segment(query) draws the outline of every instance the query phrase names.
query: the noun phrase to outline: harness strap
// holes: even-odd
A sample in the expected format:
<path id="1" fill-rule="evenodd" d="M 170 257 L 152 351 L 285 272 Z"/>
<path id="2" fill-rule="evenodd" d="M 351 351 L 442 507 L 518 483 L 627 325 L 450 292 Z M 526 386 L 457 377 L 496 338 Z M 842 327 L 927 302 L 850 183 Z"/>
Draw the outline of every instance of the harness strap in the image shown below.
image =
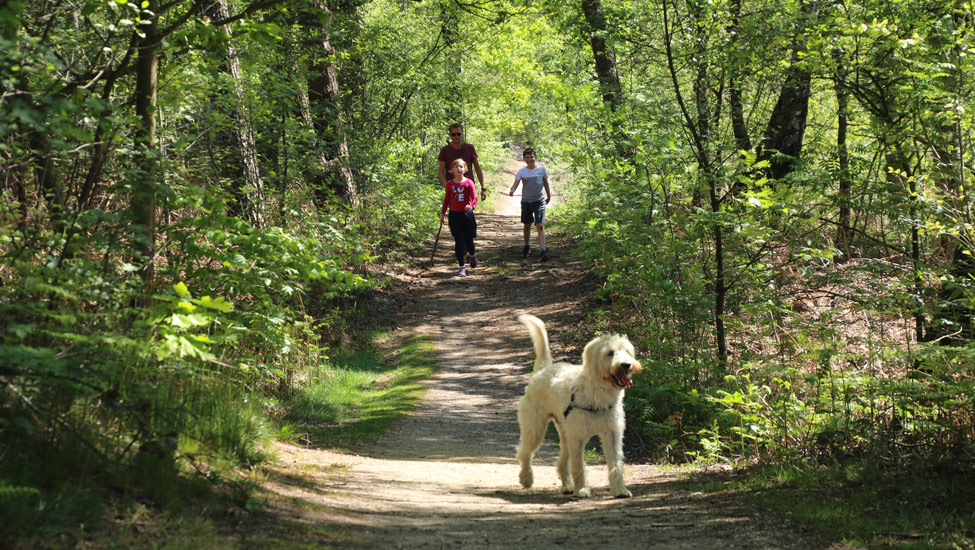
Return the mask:
<path id="1" fill-rule="evenodd" d="M 564 412 L 563 417 L 567 417 L 570 412 L 574 409 L 579 409 L 587 411 L 587 412 L 596 413 L 604 412 L 610 410 L 613 406 L 602 408 L 593 408 L 575 404 L 575 393 L 573 392 L 570 399 L 570 403 Z"/>

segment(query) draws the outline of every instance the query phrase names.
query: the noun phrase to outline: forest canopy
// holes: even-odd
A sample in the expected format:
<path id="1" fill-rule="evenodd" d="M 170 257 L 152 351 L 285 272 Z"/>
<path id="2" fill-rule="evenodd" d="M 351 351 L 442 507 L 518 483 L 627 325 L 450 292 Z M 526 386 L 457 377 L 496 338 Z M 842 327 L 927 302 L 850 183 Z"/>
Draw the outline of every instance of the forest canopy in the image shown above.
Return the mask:
<path id="1" fill-rule="evenodd" d="M 259 463 L 293 393 L 330 355 L 359 316 L 356 297 L 381 289 L 384 277 L 437 230 L 437 154 L 451 122 L 462 122 L 487 174 L 496 174 L 513 147 L 531 143 L 545 163 L 563 173 L 567 199 L 552 224 L 588 260 L 602 283 L 588 321 L 597 329 L 628 331 L 654 381 L 627 394 L 628 427 L 638 436 L 640 460 L 769 461 L 865 456 L 887 461 L 972 455 L 975 283 L 972 171 L 975 105 L 972 2 L 861 0 L 833 3 L 810 0 L 583 0 L 566 4 L 549 0 L 169 0 L 11 0 L 0 5 L 0 489 L 0 519 L 32 515 L 37 499 L 71 483 L 136 484 L 133 467 L 185 478 Z M 79 515 L 86 506 L 61 501 L 58 505 Z"/>

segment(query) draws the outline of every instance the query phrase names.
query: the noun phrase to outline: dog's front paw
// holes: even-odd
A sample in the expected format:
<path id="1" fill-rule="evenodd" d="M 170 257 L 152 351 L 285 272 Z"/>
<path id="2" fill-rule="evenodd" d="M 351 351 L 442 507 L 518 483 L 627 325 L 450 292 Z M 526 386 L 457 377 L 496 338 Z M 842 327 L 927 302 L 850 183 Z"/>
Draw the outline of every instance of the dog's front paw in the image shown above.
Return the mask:
<path id="1" fill-rule="evenodd" d="M 519 480 L 523 488 L 530 488 L 533 484 L 533 472 L 530 468 L 526 468 L 521 470 Z"/>
<path id="2" fill-rule="evenodd" d="M 574 491 L 573 485 L 562 485 L 560 492 L 563 494 L 572 494 Z"/>
<path id="3" fill-rule="evenodd" d="M 622 491 L 614 491 L 613 495 L 617 498 L 628 498 L 632 497 L 632 493 L 628 490 L 624 488 Z"/>
<path id="4" fill-rule="evenodd" d="M 575 496 L 582 498 L 590 498 L 591 496 L 591 492 L 589 488 L 587 487 L 583 487 L 575 491 Z"/>

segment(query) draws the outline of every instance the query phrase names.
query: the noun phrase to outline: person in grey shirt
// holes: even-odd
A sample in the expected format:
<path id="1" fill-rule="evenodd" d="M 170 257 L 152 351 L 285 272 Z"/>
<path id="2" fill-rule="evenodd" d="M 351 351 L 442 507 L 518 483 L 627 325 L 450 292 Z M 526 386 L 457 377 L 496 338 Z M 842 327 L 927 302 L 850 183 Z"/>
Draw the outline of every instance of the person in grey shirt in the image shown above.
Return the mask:
<path id="1" fill-rule="evenodd" d="M 546 205 L 551 201 L 551 192 L 548 179 L 548 173 L 545 167 L 536 164 L 535 152 L 531 147 L 524 150 L 523 156 L 526 166 L 521 168 L 515 175 L 514 182 L 508 195 L 512 197 L 519 184 L 523 184 L 523 190 L 521 204 L 521 220 L 524 225 L 524 246 L 522 250 L 522 258 L 527 258 L 530 253 L 531 226 L 534 224 L 537 229 L 539 240 L 540 261 L 547 261 L 549 257 L 546 246 L 544 227 L 544 218 Z M 545 195 L 542 199 L 543 190 Z"/>

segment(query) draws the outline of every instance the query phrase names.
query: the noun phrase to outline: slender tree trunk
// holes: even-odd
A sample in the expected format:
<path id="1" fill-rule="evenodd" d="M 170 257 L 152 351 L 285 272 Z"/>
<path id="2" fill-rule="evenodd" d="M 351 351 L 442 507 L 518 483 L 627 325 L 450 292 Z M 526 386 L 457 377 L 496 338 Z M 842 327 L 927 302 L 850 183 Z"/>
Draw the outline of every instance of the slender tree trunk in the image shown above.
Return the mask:
<path id="1" fill-rule="evenodd" d="M 596 71 L 604 103 L 614 113 L 618 110 L 623 98 L 622 87 L 619 79 L 614 52 L 606 45 L 607 27 L 601 0 L 583 0 L 581 6 L 586 21 L 588 37 L 594 58 Z"/>
<path id="2" fill-rule="evenodd" d="M 218 147 L 223 157 L 217 168 L 221 179 L 227 181 L 234 200 L 232 210 L 235 215 L 258 227 L 263 225 L 266 217 L 264 206 L 266 201 L 258 164 L 256 146 L 251 120 L 246 105 L 241 77 L 240 61 L 233 43 L 228 43 L 226 54 L 220 65 L 220 70 L 230 79 L 234 92 L 233 98 L 229 101 L 214 101 L 218 105 L 232 104 L 228 109 L 235 123 L 232 128 L 221 127 L 218 131 L 216 137 Z M 225 20 L 230 16 L 226 6 L 221 0 L 206 6 L 205 13 L 213 20 Z M 224 30 L 229 37 L 232 33 L 228 24 Z"/>
<path id="3" fill-rule="evenodd" d="M 844 84 L 845 74 L 839 74 L 835 79 L 835 91 L 837 99 L 837 154 L 839 168 L 837 202 L 839 206 L 838 227 L 836 238 L 836 247 L 841 251 L 836 263 L 844 263 L 850 259 L 850 227 L 852 218 L 851 199 L 852 184 L 849 163 L 849 154 L 847 144 L 847 140 L 849 105 L 849 92 Z M 838 61 L 838 71 L 843 71 Z"/>
<path id="4" fill-rule="evenodd" d="M 335 67 L 332 61 L 336 53 L 331 44 L 330 29 L 321 25 L 317 14 L 305 12 L 303 17 L 305 24 L 317 31 L 316 44 L 319 50 L 316 61 L 311 69 L 312 78 L 309 84 L 309 98 L 314 126 L 318 140 L 318 146 L 323 164 L 319 167 L 320 171 L 314 174 L 312 185 L 319 207 L 323 206 L 333 194 L 354 205 L 358 203 L 357 193 L 349 163 L 349 152 L 345 134 L 345 121 Z M 330 18 L 331 13 L 320 0 L 316 0 L 315 6 Z"/>
<path id="5" fill-rule="evenodd" d="M 25 176 L 25 171 L 24 167 L 5 162 L 1 162 L 0 167 L 0 177 L 5 185 L 8 184 L 13 185 L 21 213 L 20 224 L 26 222 L 29 210 L 28 199 L 24 182 Z M 9 44 L 14 44 L 21 25 L 21 18 L 24 7 L 23 3 L 8 3 L 0 2 L 0 35 Z M 15 62 L 13 56 L 0 55 L 0 68 L 3 74 L 11 74 L 11 67 Z M 15 96 L 8 99 L 8 108 L 14 104 L 19 99 Z M 19 78 L 24 78 L 22 74 Z M 26 86 L 22 87 L 26 91 Z"/>
<path id="6" fill-rule="evenodd" d="M 158 54 L 157 19 L 155 15 L 150 21 L 140 27 L 141 37 L 138 42 L 138 51 L 136 65 L 135 112 L 138 122 L 134 135 L 135 150 L 139 156 L 138 165 L 140 169 L 132 182 L 133 191 L 130 207 L 135 255 L 134 262 L 141 267 L 140 272 L 148 294 L 151 294 L 154 275 L 155 232 L 156 228 L 155 207 L 158 170 L 158 155 L 156 149 L 156 108 L 158 80 Z M 147 10 L 153 13 L 157 12 L 157 0 L 144 0 L 148 3 Z"/>
<path id="7" fill-rule="evenodd" d="M 911 313 L 915 320 L 915 336 L 918 342 L 926 340 L 922 297 L 924 293 L 924 285 L 921 276 L 921 266 L 920 243 L 917 219 L 918 201 L 916 190 L 916 179 L 913 173 L 908 156 L 902 149 L 901 144 L 902 134 L 897 133 L 886 137 L 887 146 L 886 159 L 888 168 L 887 179 L 888 189 L 892 196 L 907 196 L 908 217 L 911 221 L 910 236 L 910 251 L 913 270 L 913 287 L 911 291 L 915 297 L 915 302 L 911 309 Z M 896 128 L 892 122 L 887 121 L 889 128 Z"/>
<path id="8" fill-rule="evenodd" d="M 35 180 L 41 193 L 41 197 L 47 209 L 52 225 L 57 233 L 61 233 L 64 228 L 64 217 L 65 195 L 63 186 L 58 177 L 52 148 L 45 129 L 38 127 L 27 126 L 25 130 L 27 141 L 32 152 L 31 161 Z M 46 126 L 44 119 L 47 115 L 42 106 L 38 105 L 31 93 L 27 76 L 24 70 L 16 73 L 16 79 L 14 83 L 14 93 L 8 102 L 13 105 L 19 104 L 26 110 L 37 114 L 42 119 L 37 126 Z"/>
<path id="9" fill-rule="evenodd" d="M 739 151 L 751 151 L 752 146 L 744 116 L 743 99 L 741 76 L 742 57 L 738 50 L 740 46 L 738 40 L 740 35 L 739 28 L 740 22 L 741 0 L 732 0 L 731 5 L 732 16 L 730 25 L 727 33 L 730 41 L 729 48 L 732 57 L 730 62 L 729 79 L 729 92 L 730 114 L 733 134 Z"/>
<path id="10" fill-rule="evenodd" d="M 367 0 L 329 0 L 334 16 L 338 18 L 339 31 L 333 34 L 337 41 L 332 46 L 344 53 L 338 76 L 338 84 L 343 93 L 342 109 L 347 125 L 354 126 L 358 115 L 363 111 L 368 102 L 365 63 L 360 45 L 363 32 L 363 20 L 360 10 Z M 365 181 L 365 175 L 360 170 L 361 163 L 353 161 L 354 153 L 363 148 L 358 146 L 360 136 L 354 132 L 345 134 L 349 149 L 348 165 L 350 170 L 352 181 Z"/>
<path id="11" fill-rule="evenodd" d="M 673 37 L 669 15 L 668 0 L 662 0 L 662 13 L 664 21 L 665 47 L 668 69 L 670 73 L 676 100 L 680 109 L 685 130 L 691 137 L 691 143 L 697 162 L 699 177 L 704 179 L 706 185 L 697 187 L 706 187 L 709 195 L 709 205 L 712 212 L 719 212 L 722 207 L 722 201 L 717 188 L 717 180 L 708 145 L 711 141 L 713 128 L 710 109 L 705 91 L 709 80 L 710 67 L 705 57 L 699 57 L 694 86 L 696 112 L 692 114 L 686 104 L 677 71 L 677 65 L 673 51 Z M 712 221 L 711 226 L 715 257 L 714 292 L 714 325 L 718 368 L 723 373 L 727 367 L 728 361 L 727 338 L 724 316 L 728 290 L 725 265 L 723 232 L 723 227 L 719 221 Z M 695 204 L 703 201 L 702 193 L 699 188 L 695 193 Z"/>
<path id="12" fill-rule="evenodd" d="M 971 240 L 965 245 L 965 237 L 943 236 L 939 245 L 948 261 L 948 271 L 950 275 L 938 290 L 936 307 L 931 324 L 924 333 L 928 340 L 935 340 L 944 345 L 966 345 L 975 340 L 975 308 L 971 303 L 972 283 L 975 279 L 975 259 L 970 255 L 972 246 Z M 931 133 L 933 142 L 931 146 L 935 154 L 937 181 L 938 185 L 949 199 L 949 204 L 960 212 L 968 210 L 971 206 L 963 197 L 965 193 L 965 178 L 969 170 L 966 166 L 966 136 L 960 115 L 951 123 L 945 123 Z M 951 51 L 951 68 L 941 80 L 942 88 L 955 97 L 962 98 L 967 94 L 965 79 L 970 72 L 970 63 L 957 43 Z M 966 22 L 955 17 L 955 28 L 963 28 Z"/>

